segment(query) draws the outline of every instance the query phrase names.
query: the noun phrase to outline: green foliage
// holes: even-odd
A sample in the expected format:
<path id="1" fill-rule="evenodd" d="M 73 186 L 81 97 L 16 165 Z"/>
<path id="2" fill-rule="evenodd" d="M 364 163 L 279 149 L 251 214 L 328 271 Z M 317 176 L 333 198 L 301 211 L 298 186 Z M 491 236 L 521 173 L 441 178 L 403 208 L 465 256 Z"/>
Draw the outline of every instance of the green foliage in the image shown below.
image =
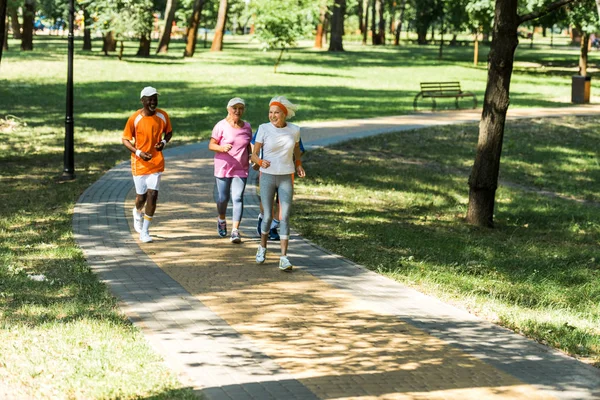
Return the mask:
<path id="1" fill-rule="evenodd" d="M 495 0 L 469 0 L 466 5 L 466 9 L 470 18 L 470 26 L 473 31 L 477 31 L 481 27 L 484 31 L 491 31 L 494 19 L 494 10 Z"/>
<path id="2" fill-rule="evenodd" d="M 251 4 L 252 9 L 255 13 L 256 17 L 255 22 L 256 36 L 265 50 L 278 49 L 283 49 L 295 46 L 298 40 L 307 36 L 312 32 L 318 13 L 318 2 L 313 0 L 281 0 L 276 2 L 271 0 L 254 0 Z"/>
<path id="3" fill-rule="evenodd" d="M 153 4 L 152 0 L 103 0 L 91 2 L 89 11 L 94 23 L 95 28 L 104 33 L 112 32 L 116 39 L 121 40 L 125 38 L 141 37 L 143 35 L 148 35 L 152 32 L 153 17 L 152 19 Z"/>
<path id="4" fill-rule="evenodd" d="M 556 25 L 568 25 L 566 7 L 560 7 L 558 9 L 535 20 L 530 21 L 529 25 L 533 27 L 534 26 L 539 26 L 547 28 L 550 28 Z M 545 7 L 552 3 L 555 0 L 528 0 L 525 7 L 526 12 L 531 12 L 536 11 Z"/>
<path id="5" fill-rule="evenodd" d="M 582 0 L 569 4 L 567 7 L 567 15 L 571 24 L 579 30 L 590 34 L 596 32 L 599 28 L 599 18 L 596 5 L 595 0 Z"/>
<path id="6" fill-rule="evenodd" d="M 443 9 L 437 0 L 413 0 L 413 5 L 415 9 L 415 24 L 417 32 L 420 37 L 425 37 L 430 27 L 443 13 Z"/>

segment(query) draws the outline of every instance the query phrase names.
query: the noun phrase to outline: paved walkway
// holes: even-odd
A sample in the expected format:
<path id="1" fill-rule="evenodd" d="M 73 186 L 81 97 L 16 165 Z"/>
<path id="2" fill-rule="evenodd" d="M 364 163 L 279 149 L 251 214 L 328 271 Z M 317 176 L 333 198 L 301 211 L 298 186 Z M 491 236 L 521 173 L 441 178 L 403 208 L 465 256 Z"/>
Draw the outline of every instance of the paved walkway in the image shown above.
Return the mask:
<path id="1" fill-rule="evenodd" d="M 74 231 L 91 267 L 118 297 L 123 311 L 142 331 L 171 368 L 179 373 L 182 381 L 209 399 L 592 399 L 600 399 L 600 371 L 564 355 L 406 287 L 329 252 L 296 235 L 291 236 L 289 255 L 297 267 L 292 274 L 278 272 L 278 247 L 270 242 L 266 265 L 255 265 L 254 256 L 258 240 L 253 233 L 258 209 L 255 186 L 247 187 L 242 245 L 234 245 L 216 236 L 211 153 L 205 143 L 167 149 L 167 171 L 163 178 L 159 208 L 151 232 L 156 240 L 150 244 L 140 244 L 130 225 L 133 191 L 128 160 L 107 173 L 81 196 L 75 208 Z M 328 145 L 346 139 L 427 126 L 477 121 L 480 113 L 467 111 L 454 113 L 430 113 L 386 118 L 303 124 L 302 137 L 308 148 Z M 571 109 L 511 110 L 511 118 L 599 113 L 599 105 Z"/>

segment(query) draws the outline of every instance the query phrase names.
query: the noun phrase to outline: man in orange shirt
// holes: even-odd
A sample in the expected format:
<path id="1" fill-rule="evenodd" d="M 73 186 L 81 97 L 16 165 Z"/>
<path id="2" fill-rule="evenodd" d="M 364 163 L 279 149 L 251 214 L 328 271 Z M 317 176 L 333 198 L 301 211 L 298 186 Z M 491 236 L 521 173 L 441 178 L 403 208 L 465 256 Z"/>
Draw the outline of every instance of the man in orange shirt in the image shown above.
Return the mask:
<path id="1" fill-rule="evenodd" d="M 140 233 L 139 240 L 145 243 L 152 242 L 149 232 L 149 227 L 153 218 L 156 208 L 161 175 L 164 170 L 164 159 L 162 151 L 172 136 L 172 128 L 168 114 L 163 110 L 157 108 L 159 94 L 155 88 L 148 86 L 141 91 L 140 97 L 143 108 L 135 112 L 129 117 L 124 130 L 122 140 L 125 147 L 132 153 L 131 158 L 132 173 L 136 191 L 136 199 L 133 211 L 134 225 L 135 230 Z"/>

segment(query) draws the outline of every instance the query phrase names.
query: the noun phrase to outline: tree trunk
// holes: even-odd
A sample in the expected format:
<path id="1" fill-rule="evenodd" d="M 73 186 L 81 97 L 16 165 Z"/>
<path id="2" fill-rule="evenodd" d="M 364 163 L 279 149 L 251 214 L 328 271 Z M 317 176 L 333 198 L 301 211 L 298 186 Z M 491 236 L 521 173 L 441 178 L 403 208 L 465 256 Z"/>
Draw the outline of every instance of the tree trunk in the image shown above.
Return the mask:
<path id="1" fill-rule="evenodd" d="M 482 115 L 479 127 L 479 136 L 475 161 L 469 179 L 469 201 L 466 221 L 471 224 L 487 227 L 494 227 L 493 217 L 495 202 L 495 194 L 497 189 L 504 130 L 506 115 L 509 105 L 509 96 L 510 82 L 513 69 L 514 54 L 518 44 L 517 29 L 520 21 L 517 12 L 517 6 L 518 0 L 497 0 L 495 8 L 494 39 L 491 45 L 488 64 L 488 76 Z"/>
<path id="2" fill-rule="evenodd" d="M 600 18 L 600 0 L 596 0 L 597 10 L 599 16 Z"/>
<path id="3" fill-rule="evenodd" d="M 323 47 L 324 25 L 325 18 L 327 11 L 327 6 L 323 5 L 320 10 L 319 21 L 316 32 L 315 41 L 314 47 L 320 49 L 324 48 Z"/>
<path id="4" fill-rule="evenodd" d="M 203 10 L 204 0 L 195 0 L 193 8 L 193 12 L 189 21 L 188 22 L 187 34 L 186 47 L 184 51 L 184 57 L 193 57 L 195 50 L 197 42 L 197 34 L 200 23 L 202 11 Z"/>
<path id="5" fill-rule="evenodd" d="M 82 50 L 87 51 L 91 51 L 92 49 L 91 30 L 90 26 L 91 18 L 88 10 L 84 6 L 83 11 L 83 18 L 84 28 L 83 45 Z"/>
<path id="6" fill-rule="evenodd" d="M 7 17 L 7 6 L 8 0 L 0 0 L 0 64 L 1 62 L 3 50 L 8 50 L 7 36 L 8 32 L 6 21 Z"/>
<path id="7" fill-rule="evenodd" d="M 474 66 L 476 66 L 478 65 L 479 47 L 479 31 L 477 31 L 475 32 L 474 41 Z"/>
<path id="8" fill-rule="evenodd" d="M 372 45 L 377 45 L 379 44 L 378 39 L 379 41 L 379 38 L 377 34 L 377 26 L 378 4 L 380 0 L 372 0 L 371 13 L 371 27 Z"/>
<path id="9" fill-rule="evenodd" d="M 33 28 L 35 13 L 35 5 L 34 0 L 25 0 L 23 12 L 23 20 L 21 49 L 24 51 L 29 51 L 33 50 Z"/>
<path id="10" fill-rule="evenodd" d="M 142 34 L 140 38 L 140 42 L 138 50 L 136 56 L 141 57 L 149 57 L 150 55 L 150 51 L 151 43 L 150 36 L 147 32 L 146 34 Z"/>
<path id="11" fill-rule="evenodd" d="M 280 52 L 279 56 L 274 66 L 274 73 L 277 73 L 277 68 L 279 65 L 282 59 L 283 55 L 285 51 L 285 47 L 283 47 Z"/>
<path id="12" fill-rule="evenodd" d="M 532 49 L 533 49 L 534 37 L 535 28 L 533 28 L 532 31 L 530 39 L 530 44 L 529 48 Z"/>
<path id="13" fill-rule="evenodd" d="M 357 6 L 357 14 L 359 25 L 359 30 L 362 36 L 367 28 L 365 25 L 364 18 L 365 10 L 364 5 L 364 1 L 359 0 Z"/>
<path id="14" fill-rule="evenodd" d="M 22 39 L 21 27 L 19 22 L 18 15 L 18 10 L 15 8 L 8 7 L 8 12 L 10 16 L 11 22 L 11 26 L 13 33 L 13 39 L 18 39 L 16 40 Z"/>
<path id="15" fill-rule="evenodd" d="M 582 31 L 581 40 L 580 50 L 579 67 L 579 76 L 587 76 L 588 56 L 590 34 Z"/>
<path id="16" fill-rule="evenodd" d="M 346 0 L 335 0 L 334 3 L 332 16 L 331 21 L 331 36 L 330 43 L 328 51 L 333 52 L 339 52 L 344 51 L 343 45 L 344 23 L 344 19 L 346 8 Z"/>
<path id="17" fill-rule="evenodd" d="M 403 0 L 401 5 L 400 8 L 400 13 L 398 23 L 396 29 L 394 43 L 394 45 L 399 45 L 401 31 L 403 23 L 404 15 L 406 7 L 406 0 Z"/>
<path id="18" fill-rule="evenodd" d="M 379 5 L 378 11 L 379 15 L 378 34 L 378 41 L 379 45 L 385 45 L 385 24 L 386 26 L 384 15 L 384 4 L 383 0 L 377 0 L 377 1 Z"/>
<path id="19" fill-rule="evenodd" d="M 165 11 L 165 16 L 166 16 L 164 29 L 162 33 L 156 53 L 167 53 L 171 35 L 175 12 L 177 8 L 177 0 L 167 0 Z"/>
<path id="20" fill-rule="evenodd" d="M 438 58 L 439 59 L 441 60 L 443 58 L 443 54 L 444 34 L 444 18 L 443 15 L 441 21 L 440 38 L 440 42 Z"/>
<path id="21" fill-rule="evenodd" d="M 218 13 L 217 22 L 215 28 L 215 32 L 213 40 L 210 51 L 222 51 L 223 45 L 223 35 L 227 16 L 227 12 L 228 0 L 220 0 L 220 4 Z"/>
<path id="22" fill-rule="evenodd" d="M 116 51 L 117 42 L 114 36 L 112 31 L 108 31 L 103 37 L 103 46 L 102 50 L 106 56 L 107 54 L 108 56 L 108 52 L 112 52 Z"/>
<path id="23" fill-rule="evenodd" d="M 363 0 L 364 20 L 363 42 L 362 40 L 363 45 L 367 44 L 368 33 L 369 29 L 369 0 Z"/>

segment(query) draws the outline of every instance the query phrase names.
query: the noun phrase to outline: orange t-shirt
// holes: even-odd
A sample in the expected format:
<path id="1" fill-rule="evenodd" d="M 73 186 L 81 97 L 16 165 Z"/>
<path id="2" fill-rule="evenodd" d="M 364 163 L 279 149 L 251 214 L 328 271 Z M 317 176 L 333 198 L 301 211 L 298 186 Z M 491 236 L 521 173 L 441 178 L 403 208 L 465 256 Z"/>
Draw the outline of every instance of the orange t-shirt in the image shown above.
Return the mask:
<path id="1" fill-rule="evenodd" d="M 135 139 L 135 148 L 152 155 L 152 159 L 148 161 L 143 160 L 132 152 L 131 161 L 132 172 L 134 176 L 151 174 L 164 171 L 164 159 L 162 151 L 157 151 L 154 146 L 162 140 L 162 135 L 172 131 L 170 120 L 168 114 L 164 111 L 160 109 L 156 109 L 155 114 L 151 116 L 143 116 L 141 108 L 133 114 L 127 121 L 123 134 L 123 139 L 130 140 Z"/>

